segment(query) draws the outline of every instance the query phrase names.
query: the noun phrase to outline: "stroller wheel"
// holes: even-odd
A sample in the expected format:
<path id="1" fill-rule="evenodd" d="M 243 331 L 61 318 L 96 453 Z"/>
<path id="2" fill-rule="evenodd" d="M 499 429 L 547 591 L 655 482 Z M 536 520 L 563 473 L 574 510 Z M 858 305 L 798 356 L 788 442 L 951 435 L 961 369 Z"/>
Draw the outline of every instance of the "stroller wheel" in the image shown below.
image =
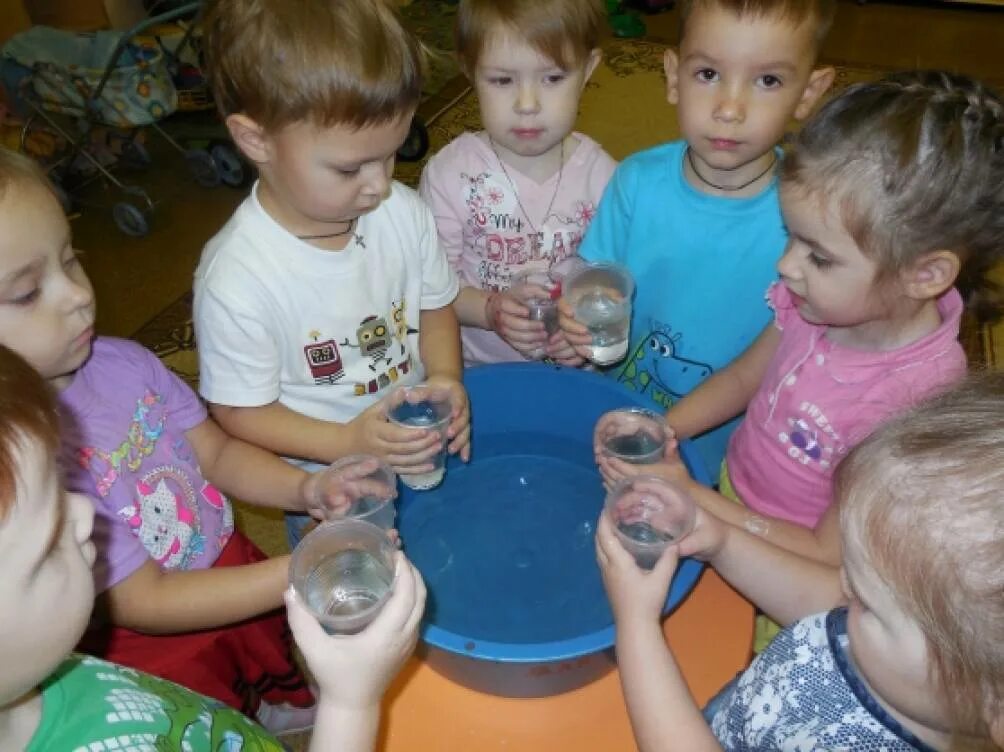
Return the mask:
<path id="1" fill-rule="evenodd" d="M 113 218 L 118 229 L 124 234 L 130 237 L 145 237 L 149 231 L 149 222 L 146 213 L 135 205 L 127 202 L 117 202 L 112 209 Z"/>
<path id="2" fill-rule="evenodd" d="M 221 174 L 211 154 L 206 149 L 189 149 L 184 156 L 189 170 L 197 183 L 201 186 L 209 188 L 218 186 L 221 181 Z"/>
<path id="3" fill-rule="evenodd" d="M 397 158 L 404 162 L 414 162 L 418 161 L 424 157 L 429 147 L 429 138 L 427 130 L 423 122 L 416 117 L 413 120 L 407 137 L 397 152 Z"/>
<path id="4" fill-rule="evenodd" d="M 208 149 L 222 183 L 233 188 L 241 188 L 248 184 L 251 171 L 236 151 L 229 143 L 218 141 L 212 143 Z"/>

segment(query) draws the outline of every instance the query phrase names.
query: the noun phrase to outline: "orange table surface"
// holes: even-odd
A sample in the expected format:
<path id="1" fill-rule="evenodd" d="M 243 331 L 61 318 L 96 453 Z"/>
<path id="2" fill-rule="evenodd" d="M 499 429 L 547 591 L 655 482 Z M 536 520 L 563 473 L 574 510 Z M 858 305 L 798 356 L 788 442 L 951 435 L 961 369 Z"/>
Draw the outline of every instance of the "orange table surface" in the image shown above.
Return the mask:
<path id="1" fill-rule="evenodd" d="M 536 699 L 514 699 L 479 693 L 451 682 L 417 658 L 412 658 L 388 692 L 379 749 L 391 752 L 536 752 L 591 751 L 614 752 L 636 750 L 616 670 L 579 689 L 551 697 Z M 664 622 L 664 631 L 697 702 L 702 704 L 749 662 L 754 614 L 751 605 L 734 592 L 709 567 L 685 602 Z"/>

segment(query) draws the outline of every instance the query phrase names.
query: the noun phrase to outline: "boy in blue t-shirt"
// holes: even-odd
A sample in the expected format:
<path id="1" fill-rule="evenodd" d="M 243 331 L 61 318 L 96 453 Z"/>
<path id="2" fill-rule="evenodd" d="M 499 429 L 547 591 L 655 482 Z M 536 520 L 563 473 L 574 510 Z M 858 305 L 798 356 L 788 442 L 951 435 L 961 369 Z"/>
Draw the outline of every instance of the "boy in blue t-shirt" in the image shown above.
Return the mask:
<path id="1" fill-rule="evenodd" d="M 834 0 L 813 0 L 801 3 L 763 0 L 753 9 L 740 0 L 689 0 L 682 3 L 680 51 L 666 50 L 667 100 L 678 107 L 678 119 L 683 138 L 631 155 L 616 170 L 579 252 L 586 261 L 613 261 L 627 266 L 636 283 L 628 356 L 608 372 L 627 388 L 645 394 L 666 408 L 746 349 L 770 320 L 765 294 L 788 239 L 780 211 L 775 173 L 782 154 L 778 145 L 791 118 L 805 119 L 835 78 L 833 68 L 815 68 L 818 51 L 833 19 Z M 729 436 L 739 418 L 706 433 L 696 441 L 711 476 L 716 478 Z M 566 303 L 562 304 L 561 328 L 566 340 L 583 356 L 591 337 Z"/>

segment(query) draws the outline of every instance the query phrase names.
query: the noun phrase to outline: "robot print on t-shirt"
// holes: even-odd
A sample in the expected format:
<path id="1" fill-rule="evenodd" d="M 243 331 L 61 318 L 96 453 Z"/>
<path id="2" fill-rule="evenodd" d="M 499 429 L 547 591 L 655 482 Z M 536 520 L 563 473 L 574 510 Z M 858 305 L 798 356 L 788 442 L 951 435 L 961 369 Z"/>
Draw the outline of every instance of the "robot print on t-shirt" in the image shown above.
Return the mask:
<path id="1" fill-rule="evenodd" d="M 350 336 L 346 335 L 322 338 L 322 333 L 316 329 L 309 333 L 311 340 L 302 348 L 312 380 L 318 385 L 335 385 L 347 381 L 352 384 L 354 395 L 361 396 L 375 394 L 396 382 L 411 370 L 412 360 L 408 336 L 418 332 L 408 325 L 407 302 L 403 298 L 399 301 L 392 301 L 389 318 L 393 325 L 388 324 L 388 317 L 375 313 L 362 317 Z M 365 364 L 365 372 L 360 368 L 360 364 Z"/>

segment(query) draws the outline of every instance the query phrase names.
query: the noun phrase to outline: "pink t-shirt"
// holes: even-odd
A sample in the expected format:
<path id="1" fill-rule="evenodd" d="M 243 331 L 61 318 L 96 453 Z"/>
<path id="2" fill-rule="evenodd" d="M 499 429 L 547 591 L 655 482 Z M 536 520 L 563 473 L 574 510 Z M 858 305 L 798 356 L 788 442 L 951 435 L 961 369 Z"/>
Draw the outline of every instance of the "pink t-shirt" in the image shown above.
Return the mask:
<path id="1" fill-rule="evenodd" d="M 934 332 L 904 347 L 886 352 L 865 351 L 839 346 L 826 337 L 827 327 L 808 323 L 799 315 L 786 286 L 775 282 L 768 291 L 768 300 L 775 312 L 775 324 L 782 332 L 780 343 L 760 387 L 749 406 L 744 420 L 731 438 L 726 459 L 730 479 L 742 502 L 758 513 L 813 528 L 831 502 L 831 475 L 839 460 L 883 421 L 963 377 L 966 369 L 965 353 L 957 340 L 963 306 L 960 294 L 953 288 L 937 302 L 942 322 Z"/>
<path id="2" fill-rule="evenodd" d="M 463 286 L 495 291 L 508 289 L 512 276 L 524 268 L 545 268 L 575 254 L 617 163 L 593 140 L 580 133 L 573 134 L 579 142 L 559 173 L 541 184 L 507 166 L 504 172 L 499 159 L 481 135 L 466 132 L 447 145 L 429 161 L 421 177 L 420 194 L 433 211 L 441 243 Z M 462 330 L 465 365 L 523 360 L 522 356 L 493 332 L 465 326 Z"/>

